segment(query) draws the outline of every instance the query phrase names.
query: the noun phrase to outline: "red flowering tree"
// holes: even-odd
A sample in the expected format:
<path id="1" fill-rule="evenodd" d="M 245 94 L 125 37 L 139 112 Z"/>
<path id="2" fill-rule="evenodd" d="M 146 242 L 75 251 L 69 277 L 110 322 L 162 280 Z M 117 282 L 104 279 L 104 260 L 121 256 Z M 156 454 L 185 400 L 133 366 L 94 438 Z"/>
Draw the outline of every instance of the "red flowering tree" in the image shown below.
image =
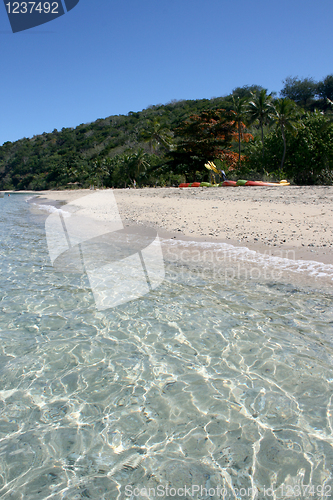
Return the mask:
<path id="1" fill-rule="evenodd" d="M 227 111 L 222 109 L 204 111 L 199 115 L 192 115 L 173 131 L 178 139 L 178 144 L 176 149 L 172 154 L 175 163 L 181 167 L 185 174 L 193 175 L 198 170 L 202 170 L 206 161 L 212 161 L 219 159 L 226 163 L 229 167 L 234 168 L 237 163 L 238 158 L 237 154 L 232 151 L 231 146 L 233 141 L 238 140 L 238 126 L 236 113 L 232 111 Z"/>

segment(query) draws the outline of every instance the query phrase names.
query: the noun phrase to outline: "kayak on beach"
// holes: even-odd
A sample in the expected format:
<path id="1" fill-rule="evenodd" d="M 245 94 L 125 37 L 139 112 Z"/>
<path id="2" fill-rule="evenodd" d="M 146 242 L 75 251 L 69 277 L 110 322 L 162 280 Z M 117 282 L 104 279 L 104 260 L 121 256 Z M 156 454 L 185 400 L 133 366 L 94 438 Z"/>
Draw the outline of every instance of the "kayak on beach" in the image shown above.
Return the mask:
<path id="1" fill-rule="evenodd" d="M 188 187 L 217 187 L 221 186 L 225 187 L 230 186 L 266 186 L 270 187 L 279 186 L 290 186 L 290 182 L 285 180 L 278 182 L 251 181 L 248 181 L 244 179 L 240 179 L 237 181 L 224 181 L 219 184 L 212 184 L 209 182 L 184 182 L 178 186 L 181 188 Z"/>
<path id="2" fill-rule="evenodd" d="M 179 186 L 179 188 L 192 187 L 199 187 L 203 184 L 205 183 L 196 182 L 192 182 L 194 183 L 181 183 Z"/>
<path id="3" fill-rule="evenodd" d="M 225 187 L 232 186 L 234 187 L 239 186 L 265 186 L 269 187 L 280 186 L 289 186 L 290 184 L 287 180 L 283 180 L 277 183 L 260 181 L 255 181 L 243 180 L 241 179 L 237 181 L 226 180 L 219 184 L 213 184 L 206 182 L 181 183 L 178 188 L 195 187 L 217 187 L 221 186 Z"/>
<path id="4" fill-rule="evenodd" d="M 290 184 L 288 181 L 284 180 L 283 180 L 278 183 L 269 182 L 257 181 L 246 181 L 245 186 L 269 186 L 267 187 L 274 186 L 289 186 Z"/>
<path id="5" fill-rule="evenodd" d="M 237 185 L 236 181 L 226 180 L 224 182 L 223 180 L 222 186 L 224 187 L 231 186 L 235 186 Z"/>
<path id="6" fill-rule="evenodd" d="M 202 183 L 196 182 L 192 182 L 194 183 L 181 183 L 179 186 L 179 188 L 196 187 L 219 187 L 223 184 L 214 184 L 207 182 L 200 182 Z"/>
<path id="7" fill-rule="evenodd" d="M 279 183 L 259 181 L 241 180 L 241 179 L 236 182 L 236 186 L 265 186 L 269 187 L 280 186 L 287 186 L 291 184 L 286 180 L 281 180 Z"/>

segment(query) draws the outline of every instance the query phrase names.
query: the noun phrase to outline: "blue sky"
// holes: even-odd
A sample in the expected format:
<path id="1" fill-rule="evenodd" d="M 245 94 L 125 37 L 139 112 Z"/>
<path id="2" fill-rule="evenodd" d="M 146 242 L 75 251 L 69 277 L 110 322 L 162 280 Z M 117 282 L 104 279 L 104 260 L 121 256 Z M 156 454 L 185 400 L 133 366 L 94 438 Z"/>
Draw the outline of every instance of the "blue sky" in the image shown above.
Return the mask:
<path id="1" fill-rule="evenodd" d="M 114 114 L 126 114 L 130 111 L 139 111 L 152 104 L 166 103 L 174 99 L 210 98 L 228 94 L 237 86 L 256 84 L 261 85 L 271 91 L 280 91 L 286 76 L 312 77 L 318 80 L 333 72 L 333 0 L 249 0 L 80 0 L 79 4 L 65 15 L 49 23 L 28 31 L 12 34 L 3 1 L 0 6 L 1 76 L 0 144 L 65 127 L 72 127 Z"/>

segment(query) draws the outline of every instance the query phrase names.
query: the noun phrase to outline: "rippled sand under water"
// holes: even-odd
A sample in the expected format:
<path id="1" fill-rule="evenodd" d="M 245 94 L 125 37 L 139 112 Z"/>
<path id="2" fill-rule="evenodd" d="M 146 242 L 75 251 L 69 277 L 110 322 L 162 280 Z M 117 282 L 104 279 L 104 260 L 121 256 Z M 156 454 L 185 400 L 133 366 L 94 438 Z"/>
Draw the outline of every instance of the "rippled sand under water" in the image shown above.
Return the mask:
<path id="1" fill-rule="evenodd" d="M 331 495 L 333 455 L 332 361 L 333 302 L 331 293 L 300 286 L 296 280 L 248 279 L 233 274 L 223 281 L 207 268 L 205 272 L 175 259 L 166 258 L 166 278 L 161 287 L 142 298 L 107 311 L 97 312 L 86 275 L 56 272 L 49 262 L 42 217 L 32 214 L 24 199 L 18 200 L 13 196 L 0 207 L 1 226 L 5 229 L 1 238 L 0 377 L 0 496 L 4 499 L 105 499 L 128 498 L 135 488 L 152 488 L 150 498 L 167 487 L 180 491 L 171 498 L 219 498 L 208 493 L 225 487 L 225 498 L 252 498 L 248 488 L 256 488 L 256 498 L 267 498 L 266 488 L 273 487 L 276 498 L 286 498 L 284 492 L 296 493 L 291 498 L 318 498 L 319 486 Z M 297 486 L 305 492 L 307 484 L 315 487 L 314 495 L 298 494 Z M 195 486 L 192 496 L 182 496 L 179 488 Z M 131 498 L 146 498 L 143 491 Z M 197 493 L 196 485 L 206 489 Z"/>

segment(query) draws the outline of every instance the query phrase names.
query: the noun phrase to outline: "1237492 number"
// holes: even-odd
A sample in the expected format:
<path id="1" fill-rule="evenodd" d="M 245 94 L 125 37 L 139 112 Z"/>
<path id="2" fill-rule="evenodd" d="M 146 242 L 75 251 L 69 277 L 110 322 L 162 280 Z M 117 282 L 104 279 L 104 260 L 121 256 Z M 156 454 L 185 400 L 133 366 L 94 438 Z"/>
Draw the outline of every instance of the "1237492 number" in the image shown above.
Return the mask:
<path id="1" fill-rule="evenodd" d="M 310 498 L 308 497 L 324 498 L 331 497 L 331 485 L 319 485 L 315 486 L 311 485 L 301 485 L 289 486 L 281 485 L 280 487 L 282 491 L 282 497 L 291 499 L 297 497 L 297 498 L 302 497 Z"/>
<path id="2" fill-rule="evenodd" d="M 47 14 L 51 13 L 52 14 L 59 14 L 58 7 L 59 9 L 59 2 L 8 2 L 6 5 L 8 14 L 32 14 L 33 12 L 37 12 Z"/>

